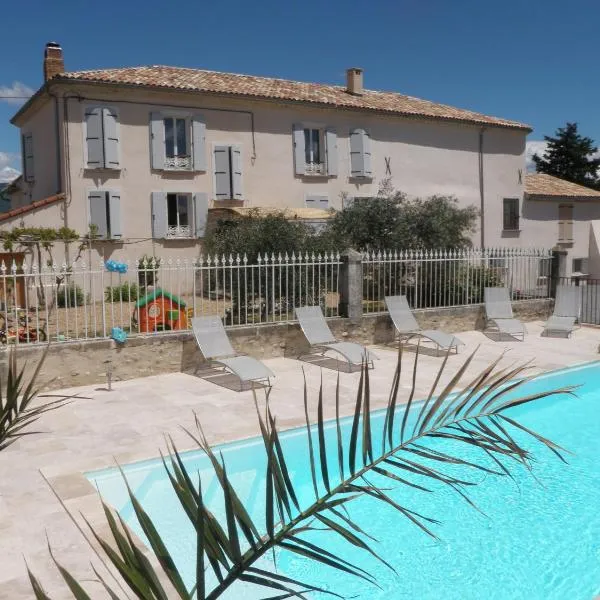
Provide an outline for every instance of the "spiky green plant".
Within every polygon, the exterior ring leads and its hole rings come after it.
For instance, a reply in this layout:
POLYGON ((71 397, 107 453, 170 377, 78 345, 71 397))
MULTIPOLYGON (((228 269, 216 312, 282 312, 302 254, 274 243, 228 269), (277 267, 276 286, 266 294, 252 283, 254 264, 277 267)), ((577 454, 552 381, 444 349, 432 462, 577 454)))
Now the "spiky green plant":
POLYGON ((25 367, 19 369, 17 362, 17 350, 11 349, 8 355, 8 366, 5 381, 0 383, 0 451, 5 449, 21 438, 39 433, 28 429, 44 414, 62 406, 69 401, 71 397, 61 395, 55 400, 33 406, 34 400, 39 397, 56 397, 52 395, 39 396, 36 386, 36 382, 46 357, 48 349, 46 349, 29 380, 26 380, 25 367))
MULTIPOLYGON (((514 393, 533 377, 525 374, 529 364, 498 369, 499 358, 483 370, 463 389, 456 388, 476 353, 470 355, 445 387, 436 394, 448 358, 447 354, 424 402, 419 406, 413 404, 416 388, 418 349, 412 372, 412 387, 404 404, 399 401, 402 352, 400 347, 383 426, 381 448, 373 448, 369 370, 362 368, 349 441, 345 444, 341 435, 339 374, 335 393, 337 465, 329 464, 324 423, 324 401, 322 384, 318 396, 316 437, 310 424, 306 383, 303 391, 309 452, 308 462, 315 499, 307 507, 301 504, 283 452, 276 421, 268 402, 263 416, 255 397, 259 426, 266 453, 265 531, 259 530, 232 485, 224 460, 212 451, 196 417, 197 432, 188 432, 210 460, 221 488, 225 509, 224 523, 220 523, 203 501, 202 482, 187 470, 172 440, 168 440, 169 458, 162 458, 169 480, 196 535, 196 582, 189 590, 155 526, 127 483, 131 504, 156 560, 151 562, 136 543, 122 519, 103 503, 113 540, 104 540, 91 525, 92 534, 111 564, 136 597, 147 600, 172 598, 214 600, 239 581, 270 589, 268 598, 307 598, 306 594, 319 591, 336 597, 340 594, 261 567, 258 561, 269 552, 282 549, 377 585, 376 576, 301 535, 318 529, 333 532, 353 546, 378 558, 383 564, 393 569, 370 545, 371 537, 353 521, 348 508, 355 499, 366 496, 394 508, 400 516, 408 519, 428 535, 436 537, 429 525, 439 522, 402 505, 368 478, 376 473, 397 486, 409 486, 425 491, 432 491, 407 477, 431 480, 449 487, 474 506, 465 490, 477 482, 454 476, 451 469, 457 465, 495 476, 511 476, 511 465, 518 464, 532 470, 531 454, 514 439, 515 430, 532 438, 564 460, 563 449, 505 414, 511 408, 558 394, 573 394, 573 388, 555 389, 515 398, 514 393), (481 461, 461 458, 460 454, 444 452, 422 443, 427 440, 450 440, 480 451, 481 461), (339 482, 331 477, 334 468, 339 470, 339 482)), ((85 600, 91 598, 76 580, 54 559, 74 598, 85 600)), ((33 574, 28 573, 37 599, 50 600, 33 574)), ((113 600, 122 598, 94 568, 97 577, 113 600)))

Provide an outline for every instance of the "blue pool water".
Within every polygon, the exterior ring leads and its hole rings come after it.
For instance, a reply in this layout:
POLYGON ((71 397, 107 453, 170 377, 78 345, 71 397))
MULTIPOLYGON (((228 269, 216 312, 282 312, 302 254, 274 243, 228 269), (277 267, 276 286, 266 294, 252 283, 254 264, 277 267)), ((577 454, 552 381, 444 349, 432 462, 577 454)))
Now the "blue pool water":
MULTIPOLYGON (((471 475, 482 483, 469 493, 487 517, 477 513, 448 488, 436 487, 429 495, 404 486, 388 493, 399 502, 426 515, 435 517, 443 523, 433 528, 441 541, 432 540, 392 509, 364 497, 352 503, 351 516, 376 539, 373 547, 395 567, 395 574, 363 552, 358 553, 334 534, 315 533, 331 552, 359 564, 375 575, 382 590, 284 551, 277 554, 277 568, 285 574, 351 596, 372 600, 395 599, 444 600, 590 600, 600 594, 600 362, 552 373, 525 385, 520 394, 581 383, 577 398, 558 396, 512 410, 510 416, 573 452, 567 466, 547 450, 528 441, 526 445, 535 451, 537 483, 522 467, 513 470, 515 481, 479 473, 471 475)), ((133 490, 156 524, 175 560, 190 585, 194 574, 195 536, 171 488, 160 459, 127 465, 124 470, 133 490)), ((236 489, 257 523, 264 523, 264 453, 262 440, 256 439, 219 446, 236 489)), ((312 489, 306 455, 306 432, 300 428, 281 435, 294 483, 304 503, 312 499, 312 489)), ((140 537, 144 537, 134 516, 120 474, 114 469, 87 474, 103 496, 140 537)), ((218 517, 223 515, 218 487, 207 459, 199 452, 188 452, 183 456, 188 471, 201 475, 206 502, 218 517)), ((240 586, 222 598, 259 598, 275 594, 267 590, 240 586)), ((335 428, 330 425, 331 465, 338 459, 334 450, 335 428)), ((383 414, 373 413, 373 430, 383 425, 383 414)), ((350 422, 343 422, 344 436, 349 434, 350 422)), ((461 456, 468 458, 469 449, 461 446, 461 456)), ((270 567, 270 557, 262 566, 270 567)), ((383 485, 391 487, 388 479, 383 485)))

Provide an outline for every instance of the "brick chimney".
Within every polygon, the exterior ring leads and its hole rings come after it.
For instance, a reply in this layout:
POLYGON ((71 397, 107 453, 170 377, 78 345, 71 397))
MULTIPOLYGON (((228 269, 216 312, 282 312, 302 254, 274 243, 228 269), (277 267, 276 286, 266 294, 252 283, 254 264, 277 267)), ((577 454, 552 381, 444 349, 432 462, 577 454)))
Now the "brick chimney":
POLYGON ((354 95, 363 95, 363 69, 354 67, 356 68, 347 69, 347 92, 354 95))
POLYGON ((44 74, 44 81, 47 81, 56 75, 64 72, 64 66, 63 51, 60 45, 54 42, 47 43, 45 48, 43 68, 44 74))

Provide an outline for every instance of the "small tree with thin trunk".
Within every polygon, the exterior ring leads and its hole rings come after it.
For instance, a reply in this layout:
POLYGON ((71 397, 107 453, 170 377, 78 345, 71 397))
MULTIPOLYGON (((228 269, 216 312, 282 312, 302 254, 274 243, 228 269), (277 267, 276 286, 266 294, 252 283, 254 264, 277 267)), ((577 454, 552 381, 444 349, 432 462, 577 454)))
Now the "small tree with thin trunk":
MULTIPOLYGON (((38 283, 36 290, 38 303, 46 307, 46 298, 42 270, 43 266, 51 267, 55 264, 54 249, 57 243, 62 243, 66 248, 68 244, 78 243, 75 258, 71 261, 71 265, 76 263, 83 255, 84 250, 88 248, 91 241, 96 236, 92 227, 86 238, 72 229, 65 227, 56 228, 46 227, 16 227, 9 231, 0 232, 0 240, 2 240, 4 249, 8 251, 23 251, 31 256, 33 262, 37 263, 38 269, 37 273, 38 283)), ((60 287, 68 276, 70 267, 63 272, 56 274, 56 291, 48 308, 49 312, 54 308, 60 287)))

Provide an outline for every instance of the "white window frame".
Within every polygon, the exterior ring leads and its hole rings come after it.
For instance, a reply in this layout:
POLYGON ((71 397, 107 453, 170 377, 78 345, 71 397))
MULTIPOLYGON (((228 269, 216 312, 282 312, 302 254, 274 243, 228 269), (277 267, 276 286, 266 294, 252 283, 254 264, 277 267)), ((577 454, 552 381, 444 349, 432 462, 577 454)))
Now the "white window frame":
POLYGON ((586 275, 589 270, 588 261, 589 263, 589 257, 574 257, 572 260, 572 272, 582 273, 586 275), (577 269, 576 266, 578 262, 581 268, 577 269))
POLYGON ((192 116, 188 113, 182 113, 169 111, 162 113, 162 123, 165 147, 164 151, 165 161, 164 170, 190 171, 193 170, 192 138, 193 134, 192 129, 192 116), (178 153, 177 143, 176 124, 177 120, 185 120, 186 149, 185 153, 178 153), (173 157, 167 156, 167 146, 166 121, 170 119, 173 123, 173 131, 174 135, 173 146, 175 151, 173 157))
POLYGON ((166 220, 167 228, 166 239, 188 239, 193 237, 194 224, 193 203, 193 194, 188 192, 166 192, 166 220), (187 201, 188 225, 181 226, 179 223, 179 200, 184 196, 187 201), (177 205, 176 209, 177 215, 177 225, 171 225, 169 221, 169 196, 176 196, 177 200, 177 205))
POLYGON ((305 170, 305 175, 327 175, 327 156, 325 142, 325 127, 321 125, 305 124, 303 130, 305 146, 304 150, 305 170), (309 156, 309 145, 307 142, 307 131, 311 132, 308 138, 310 140, 314 131, 318 131, 319 162, 315 161, 313 156, 309 156))

